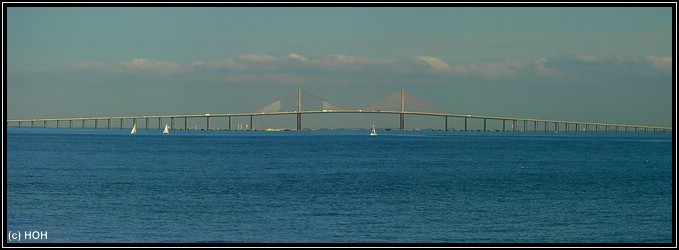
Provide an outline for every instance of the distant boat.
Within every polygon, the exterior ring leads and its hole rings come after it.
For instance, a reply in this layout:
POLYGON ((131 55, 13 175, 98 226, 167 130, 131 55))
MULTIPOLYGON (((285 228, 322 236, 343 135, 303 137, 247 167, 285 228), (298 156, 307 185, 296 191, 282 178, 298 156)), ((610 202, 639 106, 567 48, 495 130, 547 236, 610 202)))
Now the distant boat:
POLYGON ((136 129, 137 131, 136 126, 138 124, 134 123, 133 127, 130 133, 131 134, 136 134, 136 129))
POLYGON ((375 128, 375 127, 373 124, 372 129, 370 135, 372 136, 376 136, 377 134, 375 128))
POLYGON ((169 134, 169 131, 167 123, 163 131, 163 134, 169 134))

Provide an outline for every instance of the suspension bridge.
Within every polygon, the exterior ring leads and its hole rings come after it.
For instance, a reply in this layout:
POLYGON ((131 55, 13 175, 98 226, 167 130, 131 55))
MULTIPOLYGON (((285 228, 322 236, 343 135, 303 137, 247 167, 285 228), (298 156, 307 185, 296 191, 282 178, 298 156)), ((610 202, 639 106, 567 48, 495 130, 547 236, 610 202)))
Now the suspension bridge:
MULTIPOLYGON (((491 116, 465 114, 452 114, 443 112, 421 100, 402 90, 381 99, 364 107, 349 109, 343 108, 298 88, 296 92, 289 94, 282 98, 249 113, 197 114, 173 115, 152 115, 130 116, 63 118, 6 120, 7 127, 14 126, 22 127, 27 126, 48 128, 50 123, 57 128, 77 128, 80 122, 80 128, 86 128, 86 122, 94 123, 94 128, 113 128, 114 121, 119 121, 119 128, 125 128, 126 121, 132 120, 133 124, 137 124, 138 120, 145 120, 145 129, 151 129, 150 121, 157 119, 158 123, 157 129, 163 129, 161 125, 165 119, 170 119, 170 129, 182 129, 175 126, 176 120, 183 119, 184 130, 190 130, 188 119, 206 119, 206 130, 212 130, 210 120, 214 118, 228 118, 228 130, 235 130, 232 126, 232 119, 238 117, 249 117, 250 123, 248 127, 253 129, 253 117, 261 116, 296 115, 296 130, 303 130, 303 116, 307 114, 327 114, 350 113, 383 114, 400 115, 399 130, 406 130, 406 116, 418 116, 441 117, 444 124, 445 132, 449 130, 449 118, 464 120, 464 131, 474 130, 468 126, 468 120, 483 120, 482 131, 488 131, 488 121, 502 121, 502 131, 564 132, 655 132, 672 133, 672 128, 668 127, 591 122, 556 120, 529 118, 491 116), (508 122, 512 127, 507 129, 508 122)), ((476 127, 477 131, 482 129, 476 127)))

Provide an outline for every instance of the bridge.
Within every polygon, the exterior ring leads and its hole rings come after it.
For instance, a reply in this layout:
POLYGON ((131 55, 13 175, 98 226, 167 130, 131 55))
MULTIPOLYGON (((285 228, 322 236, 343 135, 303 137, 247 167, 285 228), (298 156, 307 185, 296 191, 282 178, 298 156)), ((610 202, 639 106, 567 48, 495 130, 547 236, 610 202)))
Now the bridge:
POLYGON ((29 123, 31 128, 42 123, 42 128, 47 128, 49 123, 56 123, 56 128, 62 128, 61 122, 68 123, 68 128, 74 128, 74 123, 81 123, 81 128, 86 128, 86 121, 93 121, 95 129, 100 128, 100 121, 106 123, 105 127, 111 130, 113 122, 119 120, 120 124, 118 128, 124 128, 125 120, 132 120, 134 125, 139 120, 145 120, 145 129, 152 129, 149 125, 151 119, 158 119, 158 129, 162 129, 163 119, 170 119, 171 129, 177 129, 174 122, 178 119, 184 119, 184 130, 188 130, 188 119, 206 118, 206 130, 212 130, 210 123, 211 118, 224 117, 228 118, 228 130, 234 130, 232 126, 232 119, 236 117, 250 117, 249 128, 253 128, 253 116, 297 115, 296 130, 302 130, 303 114, 332 114, 345 113, 386 114, 399 115, 400 119, 399 130, 406 130, 406 116, 420 116, 441 117, 444 123, 445 131, 449 130, 448 123, 450 118, 464 119, 464 131, 470 131, 468 120, 483 120, 483 131, 489 131, 486 123, 490 120, 502 122, 502 131, 519 131, 548 132, 554 131, 577 132, 655 132, 672 133, 672 128, 668 127, 622 124, 573 121, 510 117, 490 116, 466 114, 453 114, 442 112, 423 101, 402 90, 377 101, 365 107, 354 109, 346 109, 322 99, 299 88, 297 91, 250 113, 195 114, 175 115, 153 115, 101 117, 59 118, 10 120, 5 121, 8 128, 12 123, 19 127, 29 123), (510 130, 506 126, 508 122, 512 125, 510 130), (524 129, 519 129, 521 124, 524 129))

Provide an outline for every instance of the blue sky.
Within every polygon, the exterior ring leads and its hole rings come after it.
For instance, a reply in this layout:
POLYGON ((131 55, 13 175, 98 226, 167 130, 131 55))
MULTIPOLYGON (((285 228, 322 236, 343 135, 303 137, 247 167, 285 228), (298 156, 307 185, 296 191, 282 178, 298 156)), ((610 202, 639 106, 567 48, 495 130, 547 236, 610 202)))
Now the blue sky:
MULTIPOLYGON (((7 12, 7 119, 97 116, 217 113, 237 113, 253 111, 295 91, 298 87, 343 107, 352 108, 368 104, 402 89, 442 111, 455 113, 665 126, 672 126, 672 47, 672 8, 652 7, 439 7, 435 8, 359 7, 346 8, 302 7, 239 7, 183 8, 157 7, 129 8, 105 7, 8 7, 7 12)), ((328 126, 320 118, 317 125, 312 121, 307 125, 328 126)), ((431 121, 422 121, 421 126, 427 127, 431 121)), ((295 126, 286 124, 274 124, 270 126, 295 126)))

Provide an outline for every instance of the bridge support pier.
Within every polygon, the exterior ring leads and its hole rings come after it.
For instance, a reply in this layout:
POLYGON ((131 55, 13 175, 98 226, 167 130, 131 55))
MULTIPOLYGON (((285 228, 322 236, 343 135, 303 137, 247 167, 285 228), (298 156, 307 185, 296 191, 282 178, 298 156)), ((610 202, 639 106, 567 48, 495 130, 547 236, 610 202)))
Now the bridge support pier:
POLYGON ((468 131, 468 122, 467 122, 468 120, 466 116, 464 119, 464 130, 465 132, 468 131))
POLYGON ((533 132, 538 132, 538 122, 537 121, 533 121, 534 125, 533 128, 534 126, 533 132))
POLYGON ((400 116, 400 130, 405 130, 405 93, 403 89, 401 89, 400 94, 401 113, 400 116))
POLYGON ((209 131, 210 129, 210 118, 208 115, 206 118, 206 131, 209 131))
POLYGON ((301 88, 298 88, 297 95, 297 121, 296 128, 297 126, 297 131, 301 131, 302 129, 302 117, 301 113, 302 109, 302 92, 301 88))
POLYGON ((232 130, 232 116, 228 116, 228 130, 232 130))
POLYGON ((188 117, 184 117, 184 130, 187 130, 188 128, 188 117))
POLYGON ((448 132, 446 131, 448 131, 448 116, 443 117, 445 118, 445 127, 444 131, 448 132))
POLYGON ((405 130, 405 115, 406 114, 402 113, 400 115, 400 130, 405 130))
POLYGON ((169 129, 174 130, 175 126, 175 117, 171 117, 171 126, 170 124, 171 128, 169 129))
POLYGON ((485 117, 483 120, 483 131, 486 132, 487 132, 487 120, 485 117))
POLYGON ((301 131, 302 129, 302 115, 303 114, 299 113, 297 115, 297 123, 296 125, 297 131, 301 131))

